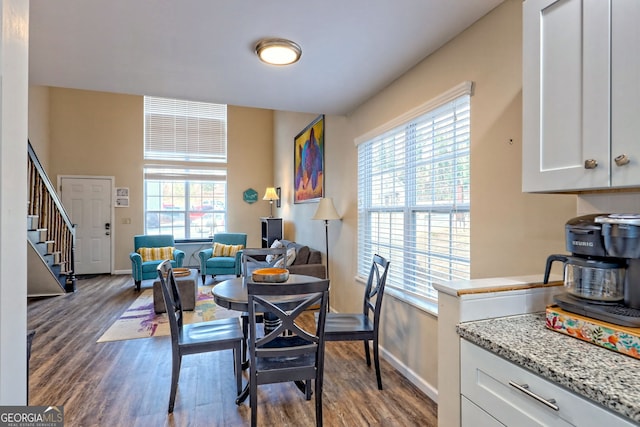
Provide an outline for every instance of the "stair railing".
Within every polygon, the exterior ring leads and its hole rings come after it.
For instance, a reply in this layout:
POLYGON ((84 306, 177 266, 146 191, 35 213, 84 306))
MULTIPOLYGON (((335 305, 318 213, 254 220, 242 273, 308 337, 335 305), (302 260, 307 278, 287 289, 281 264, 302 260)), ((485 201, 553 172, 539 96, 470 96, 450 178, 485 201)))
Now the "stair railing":
MULTIPOLYGON (((38 229, 46 229, 46 240, 55 242, 55 251, 60 253, 60 263, 67 278, 67 283, 75 284, 74 265, 75 235, 75 229, 54 187, 41 164, 29 140, 28 145, 28 180, 29 195, 28 214, 38 217, 38 229)), ((74 289, 76 285, 71 285, 74 289)))

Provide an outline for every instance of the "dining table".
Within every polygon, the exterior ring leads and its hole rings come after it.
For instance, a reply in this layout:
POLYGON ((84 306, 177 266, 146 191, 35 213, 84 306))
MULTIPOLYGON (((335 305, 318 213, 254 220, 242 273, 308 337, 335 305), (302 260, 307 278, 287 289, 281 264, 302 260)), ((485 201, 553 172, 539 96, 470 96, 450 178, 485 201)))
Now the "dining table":
MULTIPOLYGON (((212 293, 216 304, 224 308, 244 313, 248 313, 249 309, 249 305, 247 287, 247 282, 252 280, 248 277, 243 276, 224 280, 213 286, 212 293)), ((273 283, 274 286, 285 286, 291 284, 307 283, 324 280, 313 276, 297 274, 289 274, 286 281, 273 283)), ((284 310, 295 308, 300 300, 300 297, 290 296, 288 297, 277 297, 269 300, 284 310)), ((242 369, 247 369, 249 363, 247 357, 246 352, 248 336, 248 323, 243 321, 244 344, 243 347, 243 364, 242 369)), ((248 383, 236 400, 237 404, 243 402, 249 395, 248 383)), ((296 382, 296 386, 305 394, 305 388, 304 383, 296 382)))

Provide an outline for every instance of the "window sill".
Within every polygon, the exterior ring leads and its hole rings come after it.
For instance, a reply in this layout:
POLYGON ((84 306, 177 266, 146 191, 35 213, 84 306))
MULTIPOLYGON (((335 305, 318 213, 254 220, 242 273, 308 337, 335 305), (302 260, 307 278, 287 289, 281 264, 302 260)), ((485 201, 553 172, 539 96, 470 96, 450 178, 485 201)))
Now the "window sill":
MULTIPOLYGON (((438 316, 438 306, 437 302, 413 295, 410 295, 392 287, 386 286, 385 289, 385 294, 390 296, 415 308, 436 317, 438 316)), ((363 285, 366 285, 366 280, 356 276, 355 281, 363 285)))

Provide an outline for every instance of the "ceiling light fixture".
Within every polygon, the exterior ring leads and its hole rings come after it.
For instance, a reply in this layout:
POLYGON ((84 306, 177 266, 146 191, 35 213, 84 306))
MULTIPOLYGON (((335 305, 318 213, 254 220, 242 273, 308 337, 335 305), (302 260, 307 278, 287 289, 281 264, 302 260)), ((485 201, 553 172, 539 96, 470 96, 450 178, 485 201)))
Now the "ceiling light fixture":
POLYGON ((288 65, 296 62, 301 58, 302 51, 299 45, 289 40, 283 39, 263 39, 258 42, 255 48, 255 52, 262 62, 274 65, 288 65))

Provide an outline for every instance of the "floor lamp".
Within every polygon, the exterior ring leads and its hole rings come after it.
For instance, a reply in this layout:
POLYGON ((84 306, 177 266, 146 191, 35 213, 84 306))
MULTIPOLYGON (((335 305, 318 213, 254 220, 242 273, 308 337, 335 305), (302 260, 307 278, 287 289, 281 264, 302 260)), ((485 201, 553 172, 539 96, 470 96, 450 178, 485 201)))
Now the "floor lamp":
MULTIPOLYGON (((332 198, 321 198, 318 207, 312 219, 315 220, 324 220, 325 226, 325 234, 326 256, 326 274, 327 272, 326 278, 330 280, 329 271, 329 257, 328 234, 328 224, 329 220, 337 220, 341 219, 336 210, 333 203, 332 198)), ((329 303, 327 308, 329 310, 329 303)))

